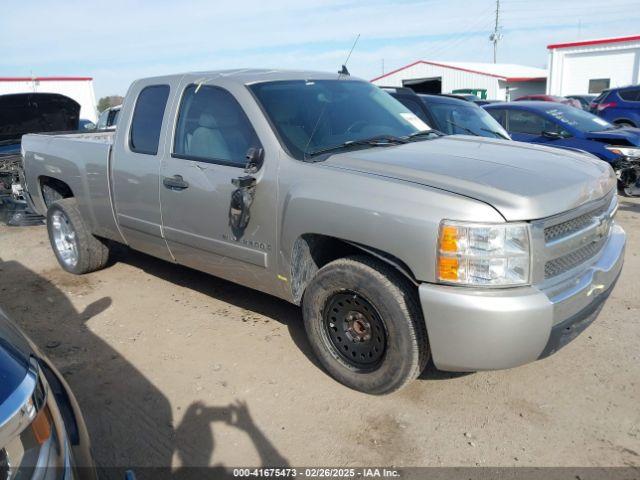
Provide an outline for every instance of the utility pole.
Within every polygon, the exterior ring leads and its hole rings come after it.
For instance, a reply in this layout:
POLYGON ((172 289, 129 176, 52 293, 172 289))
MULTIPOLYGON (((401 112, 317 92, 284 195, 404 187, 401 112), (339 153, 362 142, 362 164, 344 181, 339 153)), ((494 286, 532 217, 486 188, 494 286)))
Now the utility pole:
POLYGON ((500 0, 496 0, 495 22, 494 31, 490 35, 489 39, 493 44, 493 63, 495 64, 497 61, 497 47, 498 43, 502 38, 502 34, 498 32, 500 27, 499 24, 500 4, 500 0))

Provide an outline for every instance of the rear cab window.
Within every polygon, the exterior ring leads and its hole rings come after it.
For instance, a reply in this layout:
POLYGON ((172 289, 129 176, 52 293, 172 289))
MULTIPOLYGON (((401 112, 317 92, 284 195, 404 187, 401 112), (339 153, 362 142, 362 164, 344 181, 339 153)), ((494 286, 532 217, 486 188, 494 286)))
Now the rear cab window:
POLYGON ((129 143, 132 152, 150 155, 157 155, 161 129, 170 89, 169 85, 154 85, 143 88, 137 99, 131 124, 129 143))
POLYGON ((246 156, 249 148, 261 148, 260 142, 248 118, 234 96, 226 90, 217 86, 197 85, 192 84, 186 87, 180 105, 172 155, 175 157, 244 168, 247 162, 246 156))

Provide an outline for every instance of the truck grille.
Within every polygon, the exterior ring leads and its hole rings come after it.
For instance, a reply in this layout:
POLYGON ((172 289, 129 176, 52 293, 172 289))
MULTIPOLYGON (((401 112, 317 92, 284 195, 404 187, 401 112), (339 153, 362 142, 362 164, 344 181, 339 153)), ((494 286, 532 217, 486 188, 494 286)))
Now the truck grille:
POLYGON ((613 193, 587 207, 578 208, 573 218, 569 213, 549 219, 543 222, 544 229, 543 234, 545 245, 544 280, 552 279, 572 270, 588 262, 599 254, 605 244, 610 231, 617 205, 617 201, 613 193))
POLYGON ((593 242, 572 252, 550 261, 546 262, 544 271, 545 279, 551 278, 562 274, 584 263, 596 255, 604 245, 606 238, 604 238, 598 241, 593 242))
POLYGON ((573 219, 545 228, 544 232, 546 244, 571 235, 583 229, 591 224, 594 220, 594 218, 602 216, 607 211, 607 204, 596 208, 573 219))

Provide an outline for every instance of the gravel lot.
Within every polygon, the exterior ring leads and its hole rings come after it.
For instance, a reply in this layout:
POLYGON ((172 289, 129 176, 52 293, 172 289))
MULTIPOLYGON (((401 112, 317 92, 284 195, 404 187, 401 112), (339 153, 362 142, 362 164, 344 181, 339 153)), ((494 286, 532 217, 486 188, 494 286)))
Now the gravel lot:
POLYGON ((134 252, 124 255, 108 269, 78 278, 60 270, 51 251, 44 227, 17 228, 0 226, 0 303, 64 373, 79 400, 89 426, 97 462, 101 466, 259 465, 263 463, 298 466, 640 466, 640 243, 640 200, 622 199, 618 219, 629 235, 625 267, 619 282, 598 320, 580 337, 551 358, 508 371, 448 375, 429 366, 420 379, 401 392, 385 397, 371 397, 349 390, 334 381, 315 363, 304 335, 299 309, 275 298, 134 252))

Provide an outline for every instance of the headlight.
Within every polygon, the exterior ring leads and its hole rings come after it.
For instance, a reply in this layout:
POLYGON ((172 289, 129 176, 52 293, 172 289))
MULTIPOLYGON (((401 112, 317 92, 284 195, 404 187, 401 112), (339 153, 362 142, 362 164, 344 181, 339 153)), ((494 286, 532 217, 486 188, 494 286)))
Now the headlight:
POLYGON ((38 471, 45 469, 54 473, 48 474, 47 478, 58 478, 64 476, 65 461, 58 433, 53 417, 60 414, 52 409, 48 398, 48 388, 43 377, 39 373, 39 369, 34 359, 31 369, 12 397, 12 402, 16 408, 12 408, 12 417, 3 420, 0 430, 0 479, 6 479, 33 478, 38 471))
POLYGON ((613 153, 617 155, 623 156, 631 158, 640 158, 640 148, 633 147, 613 146, 606 146, 605 148, 613 153))
POLYGON ((443 283, 473 286, 507 286, 524 285, 529 283, 530 263, 529 225, 525 223, 486 224, 466 223, 444 220, 440 224, 437 258, 437 279, 443 283))

